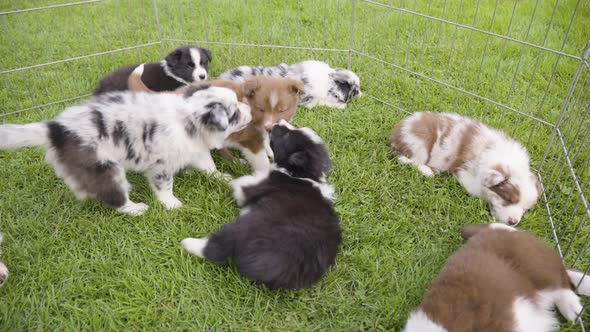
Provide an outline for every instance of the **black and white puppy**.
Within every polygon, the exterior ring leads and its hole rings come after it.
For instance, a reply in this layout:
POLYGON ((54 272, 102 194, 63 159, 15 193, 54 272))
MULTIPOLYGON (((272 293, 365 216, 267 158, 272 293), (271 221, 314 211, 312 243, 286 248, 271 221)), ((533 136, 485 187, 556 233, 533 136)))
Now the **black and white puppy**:
MULTIPOLYGON (((183 46, 176 49, 169 54, 160 62, 153 62, 145 64, 143 73, 141 79, 146 86, 153 91, 172 91, 184 85, 198 81, 206 80, 208 76, 208 66, 212 58, 210 50, 194 46, 183 46)), ((123 91, 128 90, 127 82, 129 76, 139 64, 122 67, 116 70, 103 77, 94 93, 96 95, 114 91, 123 91)))
POLYGON ((271 143, 275 163, 268 173, 241 177, 231 182, 237 203, 241 208, 241 215, 234 221, 225 225, 209 238, 186 238, 181 243, 186 251, 220 264, 232 256, 240 274, 258 283, 266 284, 271 289, 284 288, 289 289, 309 287, 323 276, 330 266, 334 264, 338 249, 341 242, 341 231, 338 218, 333 207, 333 187, 326 182, 325 176, 331 167, 331 161, 325 146, 315 132, 308 128, 295 129, 283 119, 271 131, 271 143))
POLYGON ((84 104, 68 108, 51 121, 20 125, 10 124, 0 125, 0 149, 7 149, 36 146, 43 146, 47 148, 46 160, 53 166, 58 177, 62 178, 78 199, 91 197, 126 214, 141 215, 147 208, 146 204, 132 202, 129 198, 130 186, 126 179, 125 170, 144 172, 158 200, 168 208, 176 208, 183 205, 173 194, 173 176, 182 168, 193 167, 219 176, 210 153, 210 149, 220 149, 229 135, 246 127, 251 120, 250 107, 237 101, 236 95, 231 89, 217 87, 201 88, 188 90, 184 95, 169 93, 153 94, 149 93, 117 92, 97 96, 84 104))
POLYGON ((310 109, 316 106, 323 106, 344 109, 347 103, 351 101, 353 97, 361 96, 360 85, 360 79, 354 72, 341 68, 331 68, 327 63, 313 60, 308 60, 289 65, 283 63, 273 67, 259 67, 241 66, 223 73, 219 78, 227 80, 242 81, 252 77, 261 75, 277 77, 286 77, 301 80, 304 84, 304 91, 299 98, 299 105, 303 106, 310 109))
MULTIPOLYGON (((4 263, 0 261, 0 287, 2 287, 5 283, 8 278, 9 271, 8 270, 8 269, 4 263)), ((0 233, 0 244, 1 244, 3 237, 2 233, 0 233)), ((1 255, 1 250, 0 253, 1 255)))

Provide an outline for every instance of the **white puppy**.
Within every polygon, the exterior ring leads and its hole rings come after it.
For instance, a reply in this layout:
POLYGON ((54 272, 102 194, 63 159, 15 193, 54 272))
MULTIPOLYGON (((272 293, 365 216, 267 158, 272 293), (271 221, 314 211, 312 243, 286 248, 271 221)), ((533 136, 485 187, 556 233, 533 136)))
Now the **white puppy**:
POLYGON ((398 156, 401 162, 414 164, 427 177, 439 172, 452 172, 467 191, 472 195, 488 200, 492 213, 499 221, 513 226, 519 223, 525 211, 531 208, 536 202, 541 192, 541 187, 537 177, 530 171, 527 151, 521 144, 499 131, 488 127, 477 121, 451 113, 418 112, 406 118, 396 125, 390 137, 390 145, 394 154, 398 156))
POLYGON ((219 174, 210 154, 210 149, 220 149, 229 135, 244 128, 251 120, 250 108, 237 100, 236 94, 230 88, 208 87, 182 95, 167 93, 156 94, 127 92, 118 92, 97 96, 82 105, 70 107, 51 121, 19 125, 0 125, 0 150, 30 146, 43 146, 48 148, 46 159, 78 198, 92 197, 126 214, 138 215, 143 213, 147 205, 129 200, 129 187, 125 174, 125 169, 144 173, 158 200, 168 208, 180 207, 182 203, 172 194, 173 177, 181 168, 192 167, 214 174, 219 174))
POLYGON ((262 75, 276 77, 284 77, 301 80, 304 84, 304 90, 299 97, 299 105, 303 106, 310 109, 316 106, 324 106, 342 109, 356 96, 361 96, 360 85, 360 79, 354 72, 341 68, 331 68, 327 63, 313 60, 309 60, 296 63, 292 65, 282 64, 272 67, 259 67, 241 66, 228 71, 220 75, 219 79, 239 81, 243 81, 249 78, 262 75))

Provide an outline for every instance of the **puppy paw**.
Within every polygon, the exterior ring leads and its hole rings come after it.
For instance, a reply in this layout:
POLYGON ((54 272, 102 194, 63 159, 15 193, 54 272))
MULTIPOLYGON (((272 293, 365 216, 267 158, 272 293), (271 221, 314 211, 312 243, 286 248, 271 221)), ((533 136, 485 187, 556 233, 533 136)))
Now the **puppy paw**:
POLYGON ((398 159, 400 163, 405 164, 410 164, 414 162, 410 159, 404 156, 399 156, 398 159))
POLYGON ((172 209, 179 208, 183 206, 183 203, 175 197, 173 196, 169 197, 164 198, 166 199, 160 199, 160 201, 166 208, 167 209, 172 209))
POLYGON ((0 287, 2 287, 5 283, 8 278, 8 271, 7 266, 0 262, 0 287))
POLYGON ((119 212, 132 216, 139 216, 143 214, 148 208, 148 205, 144 203, 138 203, 128 202, 128 203, 124 205, 124 206, 117 209, 119 212))
POLYGON ((569 290, 563 290, 556 300, 556 305, 560 313, 569 321, 573 321, 577 318, 579 313, 583 310, 580 299, 573 291, 569 290))
POLYGON ((425 165, 417 165, 418 170, 425 176, 428 177, 432 177, 434 174, 433 170, 429 167, 425 165))
POLYGON ((189 253, 203 258, 204 256, 204 250, 207 244, 208 240, 207 238, 186 238, 181 241, 181 245, 185 251, 189 253))

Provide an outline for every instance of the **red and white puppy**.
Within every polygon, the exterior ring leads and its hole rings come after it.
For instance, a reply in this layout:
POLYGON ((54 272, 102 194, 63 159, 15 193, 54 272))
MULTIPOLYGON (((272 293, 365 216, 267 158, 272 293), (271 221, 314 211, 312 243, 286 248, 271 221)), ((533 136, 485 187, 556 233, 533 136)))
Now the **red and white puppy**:
POLYGON ((538 178, 530 171, 527 151, 522 145, 502 132, 488 127, 477 121, 451 113, 418 112, 406 118, 396 125, 390 137, 390 145, 394 155, 398 156, 400 162, 414 164, 426 177, 441 172, 452 172, 469 194, 488 200, 492 214, 498 221, 514 226, 519 223, 525 211, 535 205, 542 190, 538 178))
POLYGON ((590 295, 590 277, 579 272, 566 269, 558 253, 546 246, 543 242, 532 235, 500 223, 484 225, 470 225, 462 228, 461 235, 467 242, 450 257, 423 299, 418 309, 412 312, 406 324, 404 332, 476 331, 481 332, 493 331, 536 332, 555 331, 558 327, 558 322, 551 310, 555 305, 567 320, 574 321, 583 309, 579 298, 574 291, 584 295, 590 295))

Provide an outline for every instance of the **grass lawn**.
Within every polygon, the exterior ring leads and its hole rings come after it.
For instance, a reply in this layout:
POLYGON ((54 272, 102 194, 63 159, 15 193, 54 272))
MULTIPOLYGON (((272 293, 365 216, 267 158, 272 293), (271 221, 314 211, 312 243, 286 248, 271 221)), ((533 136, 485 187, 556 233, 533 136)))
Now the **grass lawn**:
MULTIPOLYGON (((389 0, 381 2, 404 9, 396 10, 367 1, 357 1, 354 28, 350 29, 351 1, 236 1, 156 1, 161 27, 162 45, 151 0, 108 0, 80 5, 0 15, 0 123, 23 123, 48 119, 80 99, 51 104, 91 93, 100 77, 120 65, 157 60, 176 46, 197 41, 213 51, 212 76, 240 64, 268 65, 314 58, 344 68, 348 63, 350 35, 352 29, 352 69, 359 74, 365 96, 342 110, 323 108, 298 111, 293 124, 314 128, 326 142, 335 165, 327 179, 336 187, 336 207, 344 229, 344 241, 335 267, 312 289, 297 291, 270 291, 239 277, 232 266, 216 266, 181 252, 179 241, 185 237, 207 235, 239 214, 227 183, 194 171, 181 174, 175 178, 175 194, 186 206, 167 212, 156 200, 142 175, 129 173, 132 200, 151 205, 145 215, 135 218, 121 215, 93 201, 78 202, 43 159, 41 148, 0 152, 0 229, 5 235, 2 259, 12 272, 6 286, 0 289, 0 331, 41 330, 243 330, 247 331, 334 330, 399 330, 449 255, 462 244, 458 232, 464 224, 493 221, 484 202, 468 195, 450 175, 425 179, 418 171, 391 158, 386 142, 391 128, 409 112, 417 110, 452 111, 476 117, 509 133, 528 146, 534 169, 538 169, 579 60, 407 12, 413 11, 578 56, 590 36, 590 2, 582 0, 546 1, 431 1, 389 0), (12 70, 76 57, 83 58, 17 71, 12 70)), ((559 145, 553 143, 540 170, 561 241, 573 243, 565 258, 580 270, 590 265, 590 250, 585 245, 590 229, 559 145)), ((590 75, 586 69, 574 91, 572 102, 559 127, 568 146, 574 170, 584 189, 590 173, 586 158, 590 144, 586 140, 589 122, 583 113, 590 101, 590 75)), ((524 217, 520 225, 554 245, 543 200, 524 217)), ((67 2, 63 0, 0 1, 0 12, 67 2)), ((220 170, 237 176, 249 173, 247 167, 217 159, 220 170)), ((579 327, 563 322, 562 331, 580 331, 579 327)), ((585 322, 590 322, 590 309, 584 313, 585 322)))

